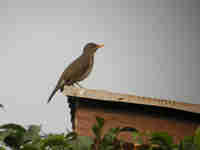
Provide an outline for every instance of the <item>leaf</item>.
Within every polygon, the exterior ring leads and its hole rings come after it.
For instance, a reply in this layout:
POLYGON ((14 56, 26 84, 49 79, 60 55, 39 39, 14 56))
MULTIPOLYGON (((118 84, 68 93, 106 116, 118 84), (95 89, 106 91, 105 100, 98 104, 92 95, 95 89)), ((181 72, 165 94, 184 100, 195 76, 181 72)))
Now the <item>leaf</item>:
POLYGON ((94 134, 95 135, 97 140, 100 140, 101 138, 101 129, 95 124, 94 126, 93 124, 92 130, 94 134))
POLYGON ((19 149, 21 150, 41 150, 39 146, 34 144, 26 144, 21 148, 19 149))
POLYGON ((43 149, 45 147, 49 147, 60 146, 64 147, 68 145, 67 140, 66 140, 64 135, 63 134, 60 134, 56 135, 50 135, 46 138, 42 140, 43 146, 42 145, 43 149))
POLYGON ((154 140, 159 139, 165 143, 169 145, 172 145, 173 144, 173 140, 172 136, 168 136, 170 135, 166 132, 154 132, 156 133, 152 133, 151 138, 151 140, 154 140))
POLYGON ((100 117, 96 116, 96 120, 97 124, 94 124, 92 127, 93 134, 96 136, 96 140, 100 142, 101 138, 102 134, 101 136, 102 132, 101 134, 102 130, 102 129, 104 125, 104 119, 100 117))
POLYGON ((138 137, 138 138, 136 143, 141 145, 144 144, 142 137, 138 137))
POLYGON ((72 142, 72 149, 75 150, 90 150, 92 146, 94 143, 93 139, 91 137, 87 136, 78 136, 77 139, 72 142))
POLYGON ((30 125, 28 129, 28 132, 35 134, 39 134, 39 133, 41 130, 41 126, 37 125, 30 125))
POLYGON ((121 132, 121 128, 111 128, 104 136, 100 144, 100 150, 102 149, 102 150, 106 149, 104 150, 114 150, 114 149, 116 150, 120 148, 120 140, 117 139, 118 134, 121 132))
POLYGON ((113 140, 116 140, 118 133, 119 135, 120 129, 121 128, 110 128, 112 129, 108 129, 110 130, 105 134, 103 138, 103 142, 107 144, 111 144, 115 141, 113 140))
POLYGON ((68 140, 75 140, 77 137, 78 136, 76 132, 71 132, 69 133, 64 137, 68 140))
POLYGON ((124 128, 120 128, 120 132, 137 132, 139 131, 135 128, 129 127, 122 127, 124 128))
POLYGON ((104 126, 104 122, 105 123, 103 118, 97 116, 96 119, 98 127, 101 128, 104 126))
POLYGON ((144 144, 143 138, 142 137, 147 135, 145 133, 141 133, 136 130, 137 131, 133 131, 132 133, 132 137, 135 144, 139 144, 140 145, 144 144))
POLYGON ((17 149, 23 144, 24 140, 24 135, 26 131, 26 129, 22 126, 17 124, 9 123, 11 124, 7 124, 0 126, 0 129, 4 129, 3 133, 4 132, 8 134, 7 135, 6 137, 4 133, 4 137, 2 137, 3 139, 3 143, 5 143, 5 145, 10 147, 14 149, 17 149))
POLYGON ((152 144, 154 144, 158 145, 164 150, 171 150, 173 146, 173 139, 172 137, 167 134, 169 133, 163 132, 156 132, 152 133, 150 140, 152 144))
POLYGON ((6 131, 1 131, 0 134, 0 141, 5 141, 3 140, 13 132, 10 130, 6 131))
POLYGON ((179 150, 198 150, 196 145, 194 143, 194 136, 187 136, 185 137, 184 138, 180 143, 179 148, 179 150))
POLYGON ((194 140, 194 144, 198 146, 196 147, 200 150, 200 127, 198 128, 197 129, 195 133, 194 140))
POLYGON ((138 138, 140 134, 138 134, 140 133, 135 131, 132 133, 132 137, 134 141, 138 138))
POLYGON ((0 145, 0 150, 6 150, 6 148, 5 148, 1 146, 0 145))
POLYGON ((17 124, 9 123, 11 124, 7 124, 0 126, 0 129, 8 129, 6 130, 10 129, 22 132, 26 132, 26 129, 22 126, 17 124))
POLYGON ((114 145, 105 145, 107 146, 103 145, 105 146, 103 147, 104 146, 100 147, 100 150, 114 150, 114 145))
POLYGON ((33 143, 37 143, 40 139, 40 134, 39 134, 41 130, 41 126, 35 125, 30 125, 27 131, 24 136, 24 142, 32 141, 33 143))
POLYGON ((121 131, 121 129, 119 128, 112 128, 106 133, 112 135, 113 136, 117 136, 121 131))
POLYGON ((5 138, 3 142, 7 145, 5 146, 8 146, 15 149, 19 149, 19 148, 23 143, 23 136, 22 132, 15 132, 17 133, 12 133, 6 137, 5 138))

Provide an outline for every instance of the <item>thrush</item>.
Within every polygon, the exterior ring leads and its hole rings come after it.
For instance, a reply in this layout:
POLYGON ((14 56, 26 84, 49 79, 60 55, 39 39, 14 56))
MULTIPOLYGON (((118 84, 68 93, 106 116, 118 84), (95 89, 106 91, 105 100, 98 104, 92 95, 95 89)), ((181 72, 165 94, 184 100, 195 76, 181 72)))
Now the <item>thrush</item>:
POLYGON ((82 54, 67 67, 61 75, 59 80, 58 80, 57 84, 51 94, 47 102, 48 103, 50 102, 55 93, 59 90, 63 91, 65 85, 66 85, 70 86, 75 84, 79 85, 78 83, 88 77, 92 70, 94 62, 94 55, 98 48, 100 48, 104 47, 104 44, 101 44, 89 43, 84 46, 82 54))

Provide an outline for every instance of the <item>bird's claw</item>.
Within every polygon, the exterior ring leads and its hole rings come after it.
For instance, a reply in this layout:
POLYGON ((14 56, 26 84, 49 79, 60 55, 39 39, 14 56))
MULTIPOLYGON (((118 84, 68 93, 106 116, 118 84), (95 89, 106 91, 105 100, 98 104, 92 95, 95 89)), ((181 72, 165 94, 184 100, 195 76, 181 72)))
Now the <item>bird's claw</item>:
POLYGON ((84 87, 80 85, 80 84, 76 82, 75 84, 80 88, 83 88, 84 90, 84 87))

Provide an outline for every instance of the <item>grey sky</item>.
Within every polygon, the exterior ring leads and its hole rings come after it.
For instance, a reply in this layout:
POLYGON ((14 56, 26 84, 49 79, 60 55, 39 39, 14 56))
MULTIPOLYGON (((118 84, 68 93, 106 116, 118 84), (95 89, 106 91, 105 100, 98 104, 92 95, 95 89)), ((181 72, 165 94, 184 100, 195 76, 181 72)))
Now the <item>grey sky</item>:
POLYGON ((89 41, 94 41, 98 43, 104 43, 105 47, 97 52, 95 59, 95 64, 94 69, 88 79, 82 82, 83 86, 88 88, 103 89, 118 92, 161 98, 173 99, 193 103, 199 103, 200 75, 200 49, 200 2, 197 0, 129 0, 103 0, 99 1, 95 0, 70 1, 64 0, 0 0, 0 66, 1 70, 0 87, 0 102, 6 106, 6 112, 0 112, 0 124, 11 122, 22 123, 26 125, 31 124, 43 124, 46 132, 63 132, 67 125, 70 129, 69 120, 70 120, 68 107, 66 103, 66 98, 60 93, 56 94, 51 103, 46 105, 47 98, 53 89, 60 75, 66 66, 73 60, 81 54, 82 47, 89 41))

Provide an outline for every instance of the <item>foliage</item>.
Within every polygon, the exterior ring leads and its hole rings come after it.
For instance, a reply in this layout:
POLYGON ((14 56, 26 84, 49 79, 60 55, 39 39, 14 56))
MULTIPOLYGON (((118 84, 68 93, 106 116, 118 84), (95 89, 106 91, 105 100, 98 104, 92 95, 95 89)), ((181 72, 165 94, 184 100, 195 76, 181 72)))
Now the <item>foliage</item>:
POLYGON ((14 150, 87 150, 91 149, 92 143, 93 145, 93 140, 91 137, 83 136, 78 136, 75 132, 71 132, 67 134, 53 134, 43 135, 45 136, 40 135, 41 127, 36 125, 32 125, 27 128, 29 129, 26 129, 20 125, 16 124, 6 124, 1 126, 0 127, 1 131, 0 132, 0 142, 3 144, 0 144, 1 145, 0 150, 3 150, 7 148, 5 147, 9 147, 14 150))
POLYGON ((103 118, 97 117, 96 116, 96 120, 97 124, 93 125, 92 130, 95 136, 94 140, 93 149, 94 150, 119 150, 123 148, 125 142, 121 140, 117 139, 117 136, 122 132, 129 132, 138 131, 134 128, 129 127, 119 128, 111 128, 108 132, 103 135, 102 132, 102 131, 104 124, 105 123, 103 118))
POLYGON ((169 133, 163 132, 155 132, 151 133, 147 132, 143 133, 135 132, 134 131, 132 135, 134 143, 138 143, 139 145, 137 150, 200 150, 200 129, 199 127, 196 131, 194 136, 190 136, 186 137, 182 140, 181 140, 179 144, 174 144, 173 141, 173 137, 168 134, 169 133), (146 143, 145 145, 143 140, 145 136, 148 139, 147 144, 146 143))
POLYGON ((140 132, 134 128, 128 127, 123 128, 117 127, 119 128, 113 128, 109 129, 106 133, 103 133, 103 128, 105 124, 104 118, 96 117, 96 124, 93 125, 92 129, 94 136, 94 138, 87 136, 80 136, 75 132, 71 132, 67 134, 53 134, 41 135, 41 126, 35 125, 30 125, 27 129, 22 126, 18 124, 6 124, 0 126, 0 150, 6 150, 8 146, 10 149, 17 150, 200 150, 200 128, 196 129, 195 135, 186 137, 178 144, 173 144, 173 137, 169 135, 165 132, 140 132), (132 143, 128 143, 124 141, 118 137, 121 132, 131 132, 133 141, 132 143), (145 142, 144 139, 148 139, 145 142))

